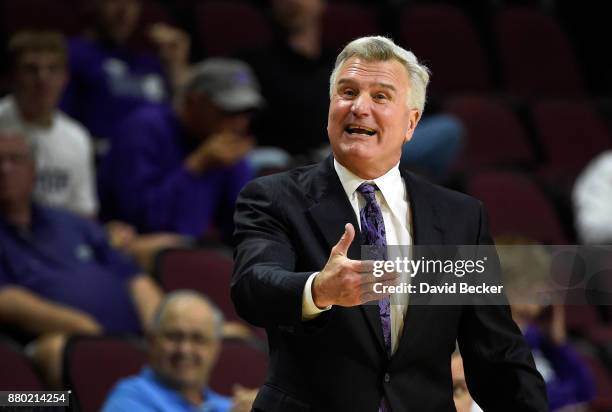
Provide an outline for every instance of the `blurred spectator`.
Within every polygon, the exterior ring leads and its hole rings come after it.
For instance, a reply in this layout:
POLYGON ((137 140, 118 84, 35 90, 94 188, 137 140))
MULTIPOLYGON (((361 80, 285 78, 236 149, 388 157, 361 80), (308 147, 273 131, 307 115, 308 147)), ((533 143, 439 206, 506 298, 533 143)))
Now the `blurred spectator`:
POLYGON ((293 155, 310 155, 316 150, 328 145, 326 130, 328 106, 329 76, 333 68, 334 56, 323 48, 321 43, 322 25, 322 17, 325 7, 324 0, 271 0, 271 6, 275 35, 271 46, 246 52, 239 56, 251 65, 262 86, 262 92, 268 104, 256 120, 254 126, 259 145, 280 147, 293 155))
POLYGON ((232 217, 235 200, 240 190, 253 176, 251 168, 244 156, 253 147, 253 138, 249 136, 251 112, 263 103, 256 80, 248 66, 239 61, 227 59, 210 59, 194 67, 192 76, 177 99, 174 108, 162 107, 141 109, 123 122, 123 138, 114 145, 100 171, 103 207, 107 216, 123 220, 134 225, 142 232, 169 231, 198 238, 211 233, 213 223, 223 238, 230 238, 233 226, 232 217))
MULTIPOLYGON (((253 125, 260 145, 280 147, 298 158, 298 163, 319 160, 329 154, 326 130, 329 101, 329 77, 333 68, 335 53, 325 50, 322 44, 323 20, 326 4, 325 0, 271 0, 271 7, 275 36, 271 46, 241 53, 240 57, 251 65, 262 85, 262 92, 268 104, 253 125)), ((421 120, 410 142, 404 146, 401 164, 435 178, 443 179, 462 148, 463 126, 459 120, 449 115, 440 114, 427 117, 421 120)))
POLYGON ((160 57, 131 49, 128 42, 137 29, 142 6, 142 0, 94 0, 91 5, 95 24, 84 37, 71 39, 69 45, 71 79, 62 102, 62 108, 69 114, 83 123, 97 140, 98 152, 102 157, 107 151, 109 139, 122 138, 117 133, 116 127, 122 119, 143 106, 164 104, 169 100, 173 83, 181 81, 188 69, 189 47, 189 39, 184 32, 163 24, 158 24, 151 28, 150 37, 160 48, 160 57))
POLYGON ((573 203, 575 214, 575 222, 580 241, 585 244, 612 244, 612 151, 606 151, 591 161, 577 179, 573 191, 573 203))
MULTIPOLYGON (((546 307, 535 299, 526 301, 508 291, 513 318, 523 333, 532 350, 537 369, 542 375, 546 383, 549 405, 553 411, 572 406, 574 411, 586 410, 585 406, 594 396, 594 383, 586 366, 567 340, 564 310, 562 306, 554 305, 546 307)), ((542 290, 543 274, 548 274, 550 265, 550 255, 543 246, 526 241, 522 244, 527 246, 499 247, 498 251, 504 279, 505 290, 518 290, 528 284, 535 290, 542 290)))
POLYGON ((61 374, 61 356, 66 333, 140 333, 142 324, 149 322, 161 297, 160 289, 127 258, 111 248, 106 240, 103 229, 91 221, 61 210, 39 205, 32 201, 35 173, 32 152, 26 137, 15 132, 0 131, 0 322, 11 325, 28 334, 30 338, 39 337, 28 345, 28 351, 51 384, 59 384, 61 374))
POLYGON ((14 93, 0 100, 0 127, 20 130, 29 137, 34 147, 36 166, 36 184, 33 198, 43 204, 67 208, 82 215, 93 217, 97 211, 97 195, 95 189, 93 159, 90 137, 84 128, 57 109, 59 99, 68 79, 66 46, 62 35, 55 32, 22 31, 13 36, 9 43, 9 49, 12 60, 14 87, 14 93))
POLYGON ((150 366, 146 366, 138 376, 130 377, 120 381, 112 391, 102 409, 105 412, 163 411, 170 412, 190 411, 225 412, 245 412, 250 411, 256 392, 242 388, 237 388, 232 408, 232 400, 216 393, 208 387, 209 377, 219 355, 222 343, 223 316, 219 309, 206 298, 196 292, 185 290, 178 290, 168 294, 159 306, 148 333, 150 366))
POLYGON ((469 392, 467 387, 463 365, 463 360, 459 352, 455 351, 451 358, 451 369, 453 388, 453 396, 456 412, 471 412, 482 411, 474 402, 469 392))

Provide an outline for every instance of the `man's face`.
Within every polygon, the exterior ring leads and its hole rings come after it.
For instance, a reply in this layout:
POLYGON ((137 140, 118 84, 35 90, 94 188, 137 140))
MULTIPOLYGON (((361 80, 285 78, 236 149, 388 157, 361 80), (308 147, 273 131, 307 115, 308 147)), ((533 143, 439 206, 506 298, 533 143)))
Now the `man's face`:
POLYGON ((320 20, 325 7, 324 0, 273 0, 272 5, 274 14, 281 25, 291 33, 302 31, 307 25, 315 24, 320 20))
POLYGON ((359 58, 354 57, 347 60, 338 73, 331 97, 327 130, 335 158, 344 166, 362 178, 369 179, 379 177, 400 161, 402 145, 411 138, 420 116, 418 110, 409 109, 407 102, 410 90, 410 85, 406 69, 399 61, 395 60, 369 62, 359 58))
POLYGON ((183 107, 186 114, 184 118, 187 127, 190 132, 196 134, 200 139, 205 139, 213 134, 220 133, 231 133, 240 136, 246 136, 250 134, 250 128, 252 113, 248 111, 234 113, 224 111, 215 105, 204 95, 196 93, 187 96, 183 107))
POLYGON ((451 367, 453 386, 453 395, 455 406, 457 412, 470 412, 471 410, 473 401, 467 387, 464 374, 463 362, 461 356, 453 356, 451 362, 451 367))
POLYGON ((179 390, 188 388, 200 390, 206 386, 211 368, 214 366, 220 349, 220 338, 217 334, 213 313, 208 305, 196 299, 182 299, 182 300, 170 303, 161 321, 160 330, 151 339, 151 365, 158 375, 171 386, 179 390))
POLYGON ((16 86, 15 93, 22 103, 26 105, 30 110, 43 114, 52 111, 56 108, 67 81, 67 72, 66 63, 63 56, 57 52, 49 51, 39 51, 33 50, 23 52, 17 59, 15 70, 15 80, 16 86))
POLYGON ((96 11, 99 29, 107 36, 115 42, 119 44, 125 43, 134 32, 137 26, 140 17, 141 9, 141 0, 98 0, 96 11))
POLYGON ((33 191, 35 171, 31 151, 27 144, 21 136, 6 136, 0 135, 0 205, 8 206, 12 206, 16 204, 24 204, 29 202, 33 191))

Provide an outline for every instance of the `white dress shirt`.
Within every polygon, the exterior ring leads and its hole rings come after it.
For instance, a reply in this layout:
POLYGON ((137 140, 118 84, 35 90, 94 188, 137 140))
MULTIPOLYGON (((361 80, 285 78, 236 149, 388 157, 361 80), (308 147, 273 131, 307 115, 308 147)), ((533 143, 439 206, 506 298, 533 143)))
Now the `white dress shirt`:
MULTIPOLYGON (((385 225, 387 245, 400 245, 405 247, 390 249, 388 259, 393 260, 397 257, 409 257, 410 249, 412 243, 410 206, 404 181, 400 174, 398 164, 384 175, 369 181, 379 187, 375 194, 385 225)), ((359 212, 365 205, 365 198, 356 190, 365 180, 360 178, 339 163, 334 158, 334 167, 356 216, 356 220, 361 225, 359 212)), ((391 296, 391 336, 392 352, 396 351, 401 334, 408 302, 408 295, 398 295, 391 296)), ((331 306, 323 309, 318 308, 314 303, 312 296, 312 283, 318 272, 314 272, 309 278, 304 288, 302 308, 302 320, 309 320, 314 318, 324 311, 331 309, 331 306)), ((401 282, 409 282, 409 275, 404 273, 401 282)))

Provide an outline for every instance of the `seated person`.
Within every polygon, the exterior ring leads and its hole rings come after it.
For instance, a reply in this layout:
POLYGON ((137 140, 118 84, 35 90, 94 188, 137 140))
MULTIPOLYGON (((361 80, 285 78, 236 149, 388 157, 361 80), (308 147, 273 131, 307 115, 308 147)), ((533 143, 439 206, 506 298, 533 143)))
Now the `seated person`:
POLYGON ((109 395, 102 409, 105 412, 151 412, 158 411, 175 412, 188 411, 227 412, 250 411, 255 393, 242 388, 237 391, 233 409, 231 400, 214 392, 208 385, 210 374, 218 357, 222 344, 223 316, 219 309, 206 298, 196 292, 187 290, 180 290, 168 293, 158 308, 148 331, 150 366, 145 367, 139 375, 127 378, 119 382, 109 395))
MULTIPOLYGON (((262 48, 242 51, 238 56, 251 65, 262 86, 262 93, 267 103, 254 121, 254 128, 260 145, 279 147, 295 157, 297 164, 321 160, 329 155, 330 151, 326 131, 330 93, 329 86, 329 74, 334 67, 335 53, 325 48, 322 39, 326 0, 301 0, 297 1, 271 0, 269 4, 274 36, 271 45, 262 48)), ((444 180, 462 148, 464 131, 462 123, 455 117, 442 113, 430 115, 428 110, 420 121, 410 142, 404 145, 401 162, 403 166, 438 180, 444 180)))
POLYGON ((610 213, 610 206, 612 202, 612 149, 600 154, 589 163, 576 180, 573 190, 573 203, 576 228, 581 242, 585 244, 612 244, 612 213, 610 213))
POLYGON ((110 247, 103 229, 93 222, 68 212, 36 204, 32 199, 35 176, 32 148, 25 137, 14 132, 0 130, 0 322, 10 325, 28 334, 33 340, 26 349, 51 385, 59 385, 61 374, 61 356, 66 334, 141 333, 143 325, 150 320, 162 294, 156 284, 127 258, 110 247))
POLYGON ((100 170, 101 197, 104 215, 130 223, 142 232, 165 231, 198 238, 210 234, 213 224, 225 239, 229 239, 233 226, 232 217, 235 200, 240 190, 253 176, 252 169, 245 156, 254 144, 249 132, 251 111, 261 106, 263 102, 251 70, 243 62, 227 59, 210 59, 194 67, 191 77, 178 97, 175 107, 141 109, 125 120, 121 139, 116 142, 100 170))
POLYGON ((476 412, 481 410, 474 402, 469 392, 467 387, 463 365, 463 360, 459 352, 455 351, 451 358, 451 369, 453 388, 453 396, 456 412, 476 412))
POLYGON ((94 23, 84 36, 71 39, 69 43, 70 69, 70 82, 62 100, 62 107, 67 113, 81 122, 96 139, 97 152, 101 159, 107 152, 112 139, 116 137, 116 127, 121 120, 142 107, 162 105, 169 103, 175 81, 178 84, 189 70, 189 37, 180 30, 159 24, 150 28, 151 39, 159 48, 159 56, 136 50, 129 45, 136 32, 142 9, 142 0, 95 0, 87 3, 94 23))
POLYGON ((66 46, 62 35, 56 32, 24 31, 14 35, 9 42, 9 48, 13 71, 14 93, 0 100, 0 127, 20 130, 29 137, 35 147, 36 167, 36 184, 34 192, 34 199, 42 204, 66 208, 85 216, 92 217, 97 213, 97 196, 95 188, 92 144, 88 133, 84 127, 57 109, 59 99, 68 79, 66 46))
POLYGON ((569 407, 576 411, 585 410, 584 405, 594 397, 594 383, 586 366, 568 341, 563 307, 557 304, 547 307, 537 301, 537 291, 543 291, 547 289, 551 260, 550 255, 543 246, 527 241, 500 239, 496 240, 504 281, 504 286, 510 303, 513 319, 522 331, 532 351, 536 367, 545 380, 550 409, 554 411, 569 407))

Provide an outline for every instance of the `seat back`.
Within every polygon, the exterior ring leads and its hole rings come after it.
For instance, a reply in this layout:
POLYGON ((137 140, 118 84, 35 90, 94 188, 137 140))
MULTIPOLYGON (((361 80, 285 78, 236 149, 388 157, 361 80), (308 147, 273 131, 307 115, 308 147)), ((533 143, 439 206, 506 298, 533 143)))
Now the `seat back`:
POLYGON ((221 353, 211 376, 210 386, 216 391, 227 396, 231 396, 233 392, 233 386, 239 384, 248 388, 258 388, 264 384, 267 372, 268 362, 268 356, 260 347, 250 341, 242 339, 224 339, 221 353))
POLYGON ((229 286, 232 274, 233 263, 229 249, 205 249, 171 249, 161 252, 157 258, 155 274, 165 291, 170 291, 181 289, 192 289, 207 295, 221 309, 227 320, 234 321, 239 319, 230 298, 230 291, 229 286))
POLYGON ((419 5, 406 8, 401 14, 401 27, 399 37, 399 44, 403 47, 414 52, 418 58, 428 66, 432 73, 430 89, 433 94, 441 95, 451 93, 469 91, 485 91, 490 89, 490 78, 488 66, 483 49, 480 44, 476 31, 470 21, 459 9, 446 5, 419 5), (449 47, 449 39, 452 39, 452 47, 449 47))
POLYGON ((145 364, 147 359, 143 343, 134 339, 115 337, 72 337, 67 342, 64 354, 64 382, 66 387, 71 388, 79 412, 95 412, 99 411, 111 389, 120 379, 137 374, 145 364))

